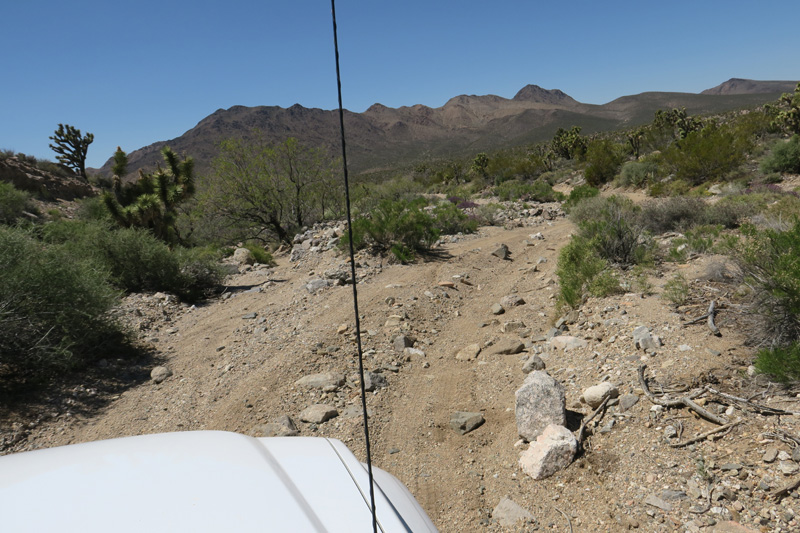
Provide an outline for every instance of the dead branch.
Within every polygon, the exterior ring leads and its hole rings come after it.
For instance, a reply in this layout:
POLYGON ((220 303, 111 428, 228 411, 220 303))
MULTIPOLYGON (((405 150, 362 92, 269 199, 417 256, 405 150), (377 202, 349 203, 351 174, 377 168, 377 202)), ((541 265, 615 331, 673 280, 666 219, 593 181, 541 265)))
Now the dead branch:
POLYGON ((573 529, 571 521, 568 515, 563 511, 557 507, 553 507, 566 518, 569 527, 570 533, 573 533, 573 529))
POLYGON ((744 405, 763 415, 800 415, 800 413, 791 412, 780 409, 767 406, 763 406, 755 403, 745 398, 743 398, 724 393, 715 389, 709 385, 706 385, 706 390, 711 393, 722 398, 735 402, 740 405, 744 405))
POLYGON ((709 307, 708 312, 708 317, 707 324, 713 335, 720 337, 722 335, 714 322, 715 311, 716 301, 712 300, 709 307))
POLYGON ((800 476, 793 481, 789 484, 780 489, 773 492, 770 495, 774 500, 779 501, 784 497, 788 495, 788 493, 800 487, 800 476))
POLYGON ((725 436, 735 426, 741 423, 742 419, 737 419, 737 420, 713 429, 696 436, 689 440, 668 445, 671 447, 676 448, 684 447, 697 442, 704 440, 710 436, 722 433, 719 437, 725 436))
POLYGON ((771 432, 763 433, 764 437, 771 438, 776 438, 787 444, 792 448, 800 446, 800 438, 794 436, 782 430, 776 430, 775 432, 771 432))
POLYGON ((605 394, 601 403, 589 417, 582 421, 578 434, 577 439, 580 447, 585 437, 584 435, 586 427, 591 420, 594 419, 597 414, 605 410, 607 404, 610 399, 609 393, 605 394))
POLYGON ((726 419, 716 415, 705 409, 692 400, 704 393, 706 389, 701 389, 681 398, 673 399, 659 399, 650 391, 644 376, 646 365, 641 365, 638 370, 639 381, 642 388, 651 403, 665 407, 686 407, 694 411, 699 415, 708 420, 720 425, 725 425, 730 422, 726 419))

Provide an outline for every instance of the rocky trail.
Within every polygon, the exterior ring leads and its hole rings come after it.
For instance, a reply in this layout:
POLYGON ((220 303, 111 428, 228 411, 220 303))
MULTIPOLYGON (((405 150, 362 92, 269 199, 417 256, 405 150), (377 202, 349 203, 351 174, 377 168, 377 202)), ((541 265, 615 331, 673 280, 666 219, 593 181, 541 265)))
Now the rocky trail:
MULTIPOLYGON (((574 229, 554 204, 515 213, 503 227, 484 227, 475 235, 444 237, 433 254, 412 265, 400 265, 363 253, 358 254, 358 289, 368 389, 373 463, 403 480, 442 531, 800 531, 798 489, 780 492, 800 477, 800 415, 800 403, 798 392, 747 375, 754 350, 745 346, 738 308, 729 300, 736 287, 706 274, 722 259, 701 255, 678 267, 691 282, 693 301, 677 311, 659 295, 668 276, 651 276, 654 295, 631 293, 590 301, 565 317, 555 315, 557 255, 574 229), (566 408, 565 424, 573 436, 596 409, 581 400, 587 388, 604 383, 615 392, 587 425, 581 454, 549 476, 534 480, 519 459, 531 445, 520 438, 516 392, 529 380, 548 373, 563 390, 566 408), (691 408, 655 405, 660 401, 690 397, 700 409, 735 425, 688 445, 684 442, 720 426, 691 408), (714 336, 704 322, 684 324, 703 314, 713 298, 720 308, 715 320, 722 336, 714 336), (504 243, 511 254, 505 259, 499 249, 504 243), (644 386, 638 374, 643 364, 644 386)), ((118 311, 154 353, 153 359, 131 362, 109 355, 87 377, 25 411, 4 409, 0 414, 0 451, 7 453, 106 438, 166 431, 229 430, 260 436, 295 434, 339 438, 364 460, 351 284, 345 254, 327 246, 335 227, 315 228, 299 239, 292 252, 276 256, 277 266, 246 266, 227 278, 225 294, 199 306, 189 306, 166 294, 130 295, 118 311)))

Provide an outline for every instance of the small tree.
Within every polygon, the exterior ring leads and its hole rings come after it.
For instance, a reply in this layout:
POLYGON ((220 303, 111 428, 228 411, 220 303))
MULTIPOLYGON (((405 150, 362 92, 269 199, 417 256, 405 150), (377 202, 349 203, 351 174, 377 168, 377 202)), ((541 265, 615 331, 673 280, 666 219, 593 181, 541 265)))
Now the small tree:
POLYGON ((583 157, 587 146, 586 139, 580 136, 581 127, 573 126, 569 131, 563 128, 559 128, 556 132, 551 143, 551 149, 556 155, 568 160, 583 157))
POLYGON ((118 146, 116 151, 113 157, 112 173, 116 176, 121 178, 125 176, 127 172, 128 158, 126 153, 118 146))
POLYGON ((85 168, 85 162, 89 145, 93 142, 94 136, 89 132, 83 137, 80 130, 70 125, 59 124, 53 136, 49 137, 55 143, 48 146, 58 154, 57 158, 59 162, 70 168, 74 169, 81 178, 88 181, 85 168))

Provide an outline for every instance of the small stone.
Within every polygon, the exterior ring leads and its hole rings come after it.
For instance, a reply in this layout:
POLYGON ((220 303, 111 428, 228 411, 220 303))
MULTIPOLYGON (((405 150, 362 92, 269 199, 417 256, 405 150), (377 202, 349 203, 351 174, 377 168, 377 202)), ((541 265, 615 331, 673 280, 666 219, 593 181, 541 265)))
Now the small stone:
POLYGON ((528 374, 533 371, 540 370, 538 371, 545 370, 545 363, 538 355, 534 354, 527 359, 523 365, 522 369, 524 373, 528 374))
POLYGON ((672 512, 672 505, 655 495, 649 495, 644 501, 644 503, 658 508, 666 512, 672 512))
POLYGON ((771 463, 775 461, 778 454, 778 450, 775 446, 771 446, 767 448, 762 459, 766 463, 771 463))
POLYGON ((306 284, 305 287, 308 292, 313 294, 324 288, 328 287, 330 284, 329 280, 321 279, 313 279, 306 284))
POLYGON ((578 443, 573 434, 564 426, 550 423, 525 452, 522 453, 519 462, 520 466, 524 472, 536 480, 546 478, 567 467, 572 461, 577 451, 578 443))
POLYGON ((500 315, 506 312, 504 308, 501 304, 497 303, 496 303, 492 305, 491 310, 492 314, 495 315, 500 315))
POLYGON ((474 430, 483 424, 485 420, 483 414, 478 412, 459 412, 461 411, 452 413, 450 421, 450 427, 462 435, 474 430))
POLYGON ((619 409, 621 412, 625 412, 638 403, 639 399, 639 396, 635 394, 625 394, 620 398, 619 409))
POLYGON ((305 376, 296 381, 295 384, 299 387, 317 389, 335 389, 345 384, 345 379, 343 375, 331 372, 324 372, 305 376))
POLYGON ((507 309, 514 307, 520 306, 525 304, 525 300, 521 297, 515 294, 511 294, 513 295, 508 295, 503 297, 500 302, 500 305, 507 309))
POLYGON ((414 339, 408 336, 404 335, 397 335, 393 340, 393 347, 396 352, 403 352, 406 347, 412 347, 414 343, 414 339))
POLYGON ((309 407, 299 414, 300 420, 308 423, 319 424, 337 416, 339 414, 336 408, 332 405, 316 404, 309 407))
POLYGON ((504 497, 492 511, 492 516, 502 527, 509 528, 515 528, 521 522, 532 520, 534 519, 534 515, 507 497, 504 497))
POLYGON ((779 461, 779 470, 785 475, 792 475, 796 473, 800 470, 800 466, 792 461, 779 461))
POLYGON ((507 245, 502 244, 490 254, 497 257, 501 259, 506 260, 510 258, 511 253, 507 245))
POLYGON ((514 340, 502 340, 495 344, 492 350, 495 354, 505 355, 509 355, 521 353, 525 348, 524 343, 514 340))
POLYGON ((613 383, 607 382, 602 383, 588 388, 583 392, 582 398, 590 407, 595 408, 600 406, 605 396, 607 395, 611 398, 615 398, 619 396, 619 390, 613 383))
POLYGON ((380 388, 386 387, 388 383, 386 379, 382 374, 366 371, 364 374, 364 381, 365 391, 370 392, 380 388))
POLYGON ((792 460, 798 463, 800 463, 800 446, 796 446, 793 450, 791 456, 792 460))
POLYGON ((153 382, 157 384, 161 383, 173 374, 169 368, 162 366, 158 366, 153 368, 150 375, 153 382))
POLYGON ((550 339, 550 345, 555 349, 561 349, 565 351, 568 351, 572 349, 583 348, 589 344, 583 339, 577 337, 565 335, 559 335, 561 336, 556 336, 550 339))
POLYGON ((451 281, 440 281, 439 283, 438 281, 438 286, 446 288, 455 288, 455 283, 451 281))
POLYGON ((479 344, 471 344, 459 350, 459 351, 456 355, 456 359, 462 361, 467 361, 475 359, 479 354, 481 352, 481 348, 479 344))
POLYGON ((242 316, 242 319, 247 319, 245 320, 253 319, 257 318, 258 314, 254 312, 250 312, 252 313, 248 313, 242 316))

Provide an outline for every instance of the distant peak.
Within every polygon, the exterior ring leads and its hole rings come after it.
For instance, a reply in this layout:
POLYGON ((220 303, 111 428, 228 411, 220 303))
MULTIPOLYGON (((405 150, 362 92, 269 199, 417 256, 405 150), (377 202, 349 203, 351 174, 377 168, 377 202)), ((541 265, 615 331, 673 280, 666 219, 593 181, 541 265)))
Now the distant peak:
POLYGON ((541 103, 563 103, 566 101, 574 101, 572 98, 560 90, 556 89, 550 90, 544 89, 538 85, 530 84, 520 90, 512 99, 516 101, 525 101, 541 103))

